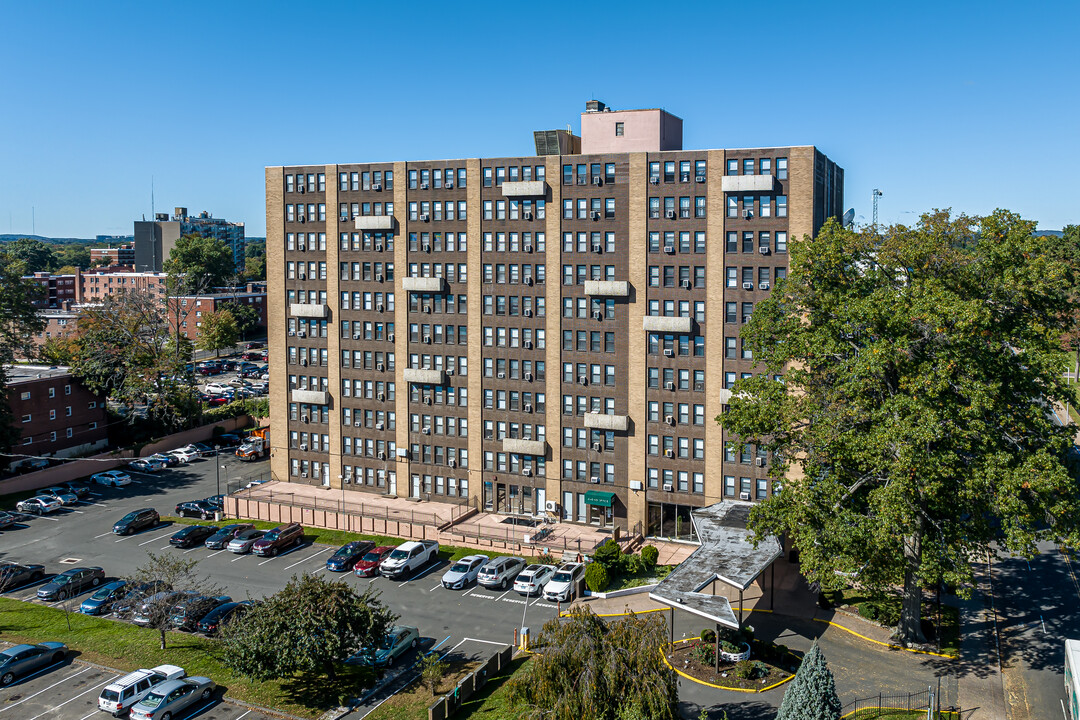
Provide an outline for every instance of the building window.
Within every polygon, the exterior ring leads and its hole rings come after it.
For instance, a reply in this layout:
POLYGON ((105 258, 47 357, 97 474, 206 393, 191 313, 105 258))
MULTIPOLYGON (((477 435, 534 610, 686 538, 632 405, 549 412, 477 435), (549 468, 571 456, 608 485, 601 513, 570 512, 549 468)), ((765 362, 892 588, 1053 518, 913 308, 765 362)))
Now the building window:
POLYGON ((624 135, 624 122, 615 122, 615 136, 620 137, 624 135))

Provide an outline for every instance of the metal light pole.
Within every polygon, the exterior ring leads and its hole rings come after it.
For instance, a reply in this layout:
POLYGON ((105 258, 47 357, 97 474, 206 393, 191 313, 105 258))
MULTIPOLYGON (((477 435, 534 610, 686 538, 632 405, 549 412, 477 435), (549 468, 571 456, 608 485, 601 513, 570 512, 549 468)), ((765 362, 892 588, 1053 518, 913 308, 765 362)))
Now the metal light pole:
POLYGON ((215 444, 215 455, 216 477, 216 484, 217 490, 216 495, 219 496, 221 495, 220 490, 220 470, 222 466, 220 464, 220 446, 215 444))

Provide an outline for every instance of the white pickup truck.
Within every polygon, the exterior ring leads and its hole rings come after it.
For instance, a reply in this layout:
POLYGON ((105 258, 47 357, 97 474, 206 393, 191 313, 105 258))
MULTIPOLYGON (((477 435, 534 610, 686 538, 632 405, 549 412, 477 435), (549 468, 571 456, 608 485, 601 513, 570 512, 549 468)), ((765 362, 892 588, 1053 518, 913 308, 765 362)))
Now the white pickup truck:
POLYGON ((392 551, 379 567, 380 574, 388 578, 399 579, 409 576, 438 559, 439 545, 437 541, 410 541, 402 544, 392 551))

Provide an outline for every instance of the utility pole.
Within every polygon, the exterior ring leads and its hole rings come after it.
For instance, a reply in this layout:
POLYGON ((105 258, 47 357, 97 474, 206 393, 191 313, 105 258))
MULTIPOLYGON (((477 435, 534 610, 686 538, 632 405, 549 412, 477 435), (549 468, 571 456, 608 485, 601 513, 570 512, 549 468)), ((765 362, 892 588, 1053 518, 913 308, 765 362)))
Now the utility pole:
POLYGON ((874 227, 876 228, 878 221, 878 198, 883 195, 882 191, 874 187, 873 192, 873 209, 872 214, 874 227))

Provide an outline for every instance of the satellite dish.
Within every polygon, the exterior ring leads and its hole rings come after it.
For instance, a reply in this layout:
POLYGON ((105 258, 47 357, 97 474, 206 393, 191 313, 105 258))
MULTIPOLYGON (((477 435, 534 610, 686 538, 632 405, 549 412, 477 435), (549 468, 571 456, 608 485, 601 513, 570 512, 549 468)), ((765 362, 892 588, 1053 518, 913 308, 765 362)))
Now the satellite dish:
POLYGON ((854 221, 855 213, 854 208, 850 208, 843 216, 842 221, 842 227, 850 227, 854 221))

